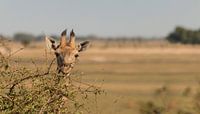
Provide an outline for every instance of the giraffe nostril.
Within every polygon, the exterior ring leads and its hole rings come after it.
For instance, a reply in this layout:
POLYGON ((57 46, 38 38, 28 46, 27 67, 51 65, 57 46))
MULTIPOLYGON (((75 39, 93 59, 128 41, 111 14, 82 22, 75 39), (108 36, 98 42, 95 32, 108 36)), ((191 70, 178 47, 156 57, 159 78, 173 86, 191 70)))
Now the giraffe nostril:
POLYGON ((77 54, 75 54, 76 59, 78 57, 80 56, 77 54))
POLYGON ((55 55, 58 56, 59 56, 59 53, 55 52, 55 55))

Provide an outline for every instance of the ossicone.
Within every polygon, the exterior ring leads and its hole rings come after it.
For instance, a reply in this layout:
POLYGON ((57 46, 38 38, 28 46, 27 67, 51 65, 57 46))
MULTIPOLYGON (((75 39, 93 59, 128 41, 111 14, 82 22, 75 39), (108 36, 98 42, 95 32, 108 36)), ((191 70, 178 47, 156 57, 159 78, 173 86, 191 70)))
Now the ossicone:
POLYGON ((75 34, 73 30, 73 28, 70 33, 70 36, 73 37, 75 36, 75 34))
POLYGON ((61 34, 61 36, 66 36, 67 32, 67 29, 65 29, 61 34))

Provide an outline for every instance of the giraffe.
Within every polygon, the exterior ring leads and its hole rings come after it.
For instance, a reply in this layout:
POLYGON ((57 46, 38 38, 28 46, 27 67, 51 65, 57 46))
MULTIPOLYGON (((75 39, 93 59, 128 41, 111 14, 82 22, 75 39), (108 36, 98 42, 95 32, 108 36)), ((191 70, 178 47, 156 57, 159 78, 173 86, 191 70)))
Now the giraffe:
POLYGON ((70 38, 67 42, 67 30, 65 29, 61 34, 60 41, 61 42, 57 45, 55 40, 47 36, 45 37, 47 45, 50 45, 50 48, 53 49, 54 53, 56 57, 57 63, 57 72, 59 73, 68 74, 73 68, 75 64, 79 57, 79 53, 85 51, 86 49, 89 45, 89 41, 84 41, 78 44, 78 46, 76 46, 75 39, 75 34, 72 28, 70 34, 70 38))

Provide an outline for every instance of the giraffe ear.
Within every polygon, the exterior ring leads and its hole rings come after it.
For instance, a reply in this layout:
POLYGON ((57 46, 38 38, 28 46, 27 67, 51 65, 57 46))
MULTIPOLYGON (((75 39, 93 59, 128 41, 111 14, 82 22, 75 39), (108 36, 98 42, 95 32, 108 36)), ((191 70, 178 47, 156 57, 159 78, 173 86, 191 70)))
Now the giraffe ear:
POLYGON ((54 49, 52 50, 56 50, 58 48, 58 44, 57 43, 54 39, 47 36, 45 38, 46 48, 49 50, 54 49))
POLYGON ((90 43, 89 41, 84 41, 80 43, 79 43, 78 47, 78 51, 81 52, 86 50, 90 43))

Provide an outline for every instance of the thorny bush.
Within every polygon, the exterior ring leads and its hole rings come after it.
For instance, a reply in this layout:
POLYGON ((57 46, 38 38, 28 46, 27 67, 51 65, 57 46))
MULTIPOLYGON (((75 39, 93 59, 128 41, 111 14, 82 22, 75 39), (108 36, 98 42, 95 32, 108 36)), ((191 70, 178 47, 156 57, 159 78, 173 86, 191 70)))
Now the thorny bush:
POLYGON ((0 61, 1 70, 0 71, 0 113, 37 113, 41 114, 45 113, 70 114, 81 114, 85 112, 89 113, 87 108, 85 107, 85 103, 89 101, 91 95, 98 95, 102 92, 100 88, 87 83, 82 82, 82 81, 77 79, 77 77, 70 74, 58 74, 55 70, 51 70, 52 64, 54 64, 55 59, 51 62, 46 71, 43 71, 38 69, 18 68, 12 68, 12 66, 9 66, 7 58, 1 56, 0 61))

